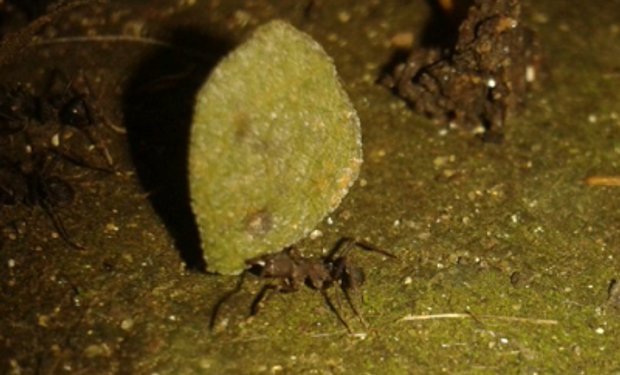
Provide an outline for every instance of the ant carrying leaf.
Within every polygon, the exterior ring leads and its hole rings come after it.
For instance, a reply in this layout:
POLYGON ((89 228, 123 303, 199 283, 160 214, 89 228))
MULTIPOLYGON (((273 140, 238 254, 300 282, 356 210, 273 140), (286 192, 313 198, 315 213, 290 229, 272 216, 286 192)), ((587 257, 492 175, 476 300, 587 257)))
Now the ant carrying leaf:
MULTIPOLYGON (((213 329, 220 309, 225 302, 235 294, 240 291, 247 274, 252 274, 264 280, 271 280, 275 281, 264 285, 254 298, 251 304, 249 316, 253 316, 257 314, 263 301, 267 298, 269 292, 289 293, 298 292, 304 285, 321 293, 330 309, 345 327, 349 333, 353 332, 350 326, 328 295, 327 290, 336 286, 344 295, 349 307, 362 324, 367 328, 367 324, 353 302, 350 292, 358 290, 363 284, 365 280, 363 269, 350 261, 350 254, 353 249, 359 249, 380 254, 392 258, 397 258, 394 255, 365 242, 351 238, 342 238, 327 257, 321 258, 311 258, 303 257, 295 247, 288 247, 282 252, 261 257, 247 262, 250 267, 242 275, 237 287, 228 293, 218 301, 212 314, 210 327, 213 329)), ((340 295, 336 292, 339 307, 341 304, 340 295)))

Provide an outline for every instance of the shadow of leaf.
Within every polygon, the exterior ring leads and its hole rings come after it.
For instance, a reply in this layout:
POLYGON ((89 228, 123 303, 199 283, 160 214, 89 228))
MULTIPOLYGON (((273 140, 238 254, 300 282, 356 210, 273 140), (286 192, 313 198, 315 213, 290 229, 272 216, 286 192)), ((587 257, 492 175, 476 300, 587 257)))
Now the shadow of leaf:
POLYGON ((145 58, 131 78, 123 103, 130 151, 141 183, 149 195, 150 201, 174 239, 183 259, 189 268, 204 270, 206 265, 202 256, 199 235, 190 206, 187 159, 189 138, 195 95, 219 60, 232 49, 232 43, 224 39, 191 30, 179 30, 174 32, 169 48, 161 48, 145 58))

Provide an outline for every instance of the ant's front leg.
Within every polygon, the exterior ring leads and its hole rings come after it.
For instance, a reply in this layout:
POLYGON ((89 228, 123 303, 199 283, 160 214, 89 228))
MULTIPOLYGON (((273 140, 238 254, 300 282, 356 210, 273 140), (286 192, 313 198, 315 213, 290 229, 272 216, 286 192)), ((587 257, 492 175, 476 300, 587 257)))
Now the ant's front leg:
POLYGON ((395 255, 387 251, 380 248, 365 241, 356 239, 355 241, 354 239, 354 245, 363 250, 371 252, 375 252, 391 258, 397 259, 398 257, 395 255))
POLYGON ((289 282, 288 279, 279 279, 280 285, 268 284, 263 286, 256 296, 253 300, 250 309, 250 316, 255 316, 259 312, 261 307, 261 303, 268 298, 272 293, 270 292, 276 291, 280 293, 292 293, 298 291, 298 287, 293 283, 289 282))
MULTIPOLYGON (((58 203, 52 201, 46 197, 41 197, 39 203, 40 206, 48 217, 49 217, 58 233, 65 243, 77 250, 85 250, 85 247, 73 241, 65 228, 64 223, 60 215, 56 210, 58 205, 65 203, 61 201, 58 203)), ((53 179, 54 175, 49 181, 41 182, 44 184, 49 184, 58 190, 60 186, 61 188, 70 187, 70 186, 60 179, 53 179), (66 185, 66 186, 59 185, 59 181, 66 185)), ((59 199, 68 199, 66 196, 58 196, 59 199)), ((66 194, 73 193, 72 189, 66 194)), ((57 190, 51 193, 59 193, 57 190)), ((50 191, 45 193, 50 195, 50 191)))
MULTIPOLYGON (((339 321, 344 325, 347 330, 349 334, 353 334, 353 332, 350 326, 346 320, 344 318, 337 307, 335 306, 329 297, 326 289, 321 289, 320 292, 329 308, 336 316, 339 321)), ((337 299, 340 302, 337 304, 341 305, 340 299, 339 298, 337 293, 336 291, 337 299)))
POLYGON ((266 299, 264 298, 266 297, 268 292, 277 289, 276 285, 270 284, 266 284, 268 285, 264 285, 253 300, 250 307, 250 312, 249 316, 255 316, 259 311, 261 307, 261 302, 266 299))
MULTIPOLYGON (((356 317, 358 318, 365 328, 369 328, 367 323, 354 304, 350 291, 354 291, 359 290, 365 281, 365 275, 362 268, 350 264, 346 264, 340 280, 340 288, 345 296, 346 301, 356 317)), ((360 301, 364 300, 360 295, 360 301)))
POLYGON ((355 245, 357 241, 356 239, 348 237, 342 237, 337 243, 332 250, 325 259, 326 263, 330 262, 334 263, 338 259, 345 257, 355 245), (340 254, 337 258, 336 256, 339 252, 340 254))
POLYGON ((212 332, 214 330, 216 321, 220 311, 225 302, 226 302, 236 294, 241 291, 243 285, 245 280, 246 272, 241 274, 241 275, 234 289, 228 292, 217 301, 214 307, 210 319, 209 328, 212 332))
POLYGON ((337 259, 341 258, 345 258, 352 249, 357 248, 367 251, 371 252, 375 252, 391 258, 398 258, 395 255, 378 247, 360 239, 356 238, 349 237, 345 237, 340 239, 336 245, 330 253, 326 258, 326 262, 336 262, 337 259), (336 256, 339 252, 340 256, 336 256))
MULTIPOLYGON (((338 289, 340 289, 344 295, 347 303, 355 315, 366 328, 369 327, 361 315, 353 302, 350 290, 359 290, 365 281, 365 276, 362 268, 354 265, 350 264, 347 257, 344 255, 331 262, 331 275, 332 279, 338 286, 335 292, 337 303, 340 308, 342 307, 342 301, 338 289)), ((338 316, 338 312, 334 307, 330 306, 330 307, 338 316)), ((331 304, 325 293, 324 296, 328 304, 331 304)), ((339 319, 348 327, 345 321, 339 316, 339 319)), ((351 246, 345 250, 348 250, 354 246, 351 246)), ((354 245, 356 243, 352 242, 350 243, 354 245)))

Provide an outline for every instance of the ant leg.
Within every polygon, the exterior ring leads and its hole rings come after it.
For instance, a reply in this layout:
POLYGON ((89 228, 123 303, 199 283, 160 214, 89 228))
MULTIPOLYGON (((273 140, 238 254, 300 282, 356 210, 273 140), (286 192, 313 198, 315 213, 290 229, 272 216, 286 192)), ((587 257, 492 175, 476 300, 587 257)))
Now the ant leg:
POLYGON ((280 285, 268 284, 263 286, 254 299, 251 305, 250 312, 250 316, 256 315, 259 311, 261 306, 261 302, 274 293, 267 295, 268 292, 272 291, 276 291, 280 293, 292 293, 298 291, 299 289, 297 285, 289 282, 291 281, 287 279, 280 279, 280 285))
POLYGON ((384 255, 388 257, 397 259, 398 257, 395 255, 385 250, 379 248, 367 242, 360 240, 354 240, 354 244, 358 247, 366 251, 375 252, 384 255))
POLYGON ((328 255, 326 258, 328 260, 332 260, 335 258, 336 254, 341 253, 341 255, 337 258, 341 258, 345 257, 356 244, 357 242, 354 238, 345 237, 340 239, 336 245, 328 255))
POLYGON ((397 258, 397 256, 372 244, 369 243, 358 238, 345 237, 339 240, 333 251, 328 255, 327 259, 334 259, 336 254, 340 252, 339 258, 344 258, 353 248, 357 247, 363 250, 371 252, 375 252, 391 258, 397 258))
POLYGON ((353 334, 353 332, 349 325, 342 315, 333 303, 329 297, 326 291, 326 290, 321 289, 320 291, 325 301, 329 308, 336 316, 340 322, 344 325, 347 330, 349 334, 353 334))
POLYGON ((55 153, 58 155, 64 160, 76 166, 87 169, 101 172, 110 173, 114 173, 114 169, 103 166, 96 166, 90 164, 74 152, 67 148, 63 148, 62 151, 58 150, 55 153))
POLYGON ((43 207, 44 212, 50 219, 59 235, 62 239, 66 243, 71 247, 77 250, 85 250, 85 247, 76 243, 70 239, 70 237, 59 215, 55 213, 51 209, 47 207, 43 207))
POLYGON ((74 242, 70 237, 59 214, 55 210, 54 205, 58 203, 64 203, 73 201, 74 197, 74 193, 70 186, 59 179, 55 179, 53 185, 51 180, 55 177, 47 177, 57 165, 60 155, 56 153, 50 163, 44 166, 40 176, 34 178, 39 181, 35 183, 33 194, 33 202, 38 202, 42 209, 51 220, 55 228, 58 232, 61 238, 68 244, 75 249, 84 251, 84 247, 74 242), (53 190, 52 186, 57 187, 53 190))
POLYGON ((359 289, 359 286, 363 284, 364 280, 364 275, 361 269, 357 267, 347 266, 345 263, 345 258, 340 257, 336 261, 336 267, 333 275, 339 286, 335 291, 337 301, 339 306, 342 306, 341 298, 338 289, 340 289, 344 295, 348 305, 358 319, 367 330, 368 324, 363 318, 353 302, 351 294, 349 291, 359 289))
POLYGON ((41 202, 41 205, 45 213, 49 216, 52 221, 55 228, 58 232, 61 238, 69 245, 73 248, 77 250, 85 250, 85 247, 81 245, 74 242, 70 237, 63 223, 61 218, 58 213, 53 212, 53 210, 47 203, 41 202))
POLYGON ((343 288, 345 287, 341 286, 341 289, 344 294, 348 304, 353 312, 354 314, 366 329, 368 329, 368 324, 355 306, 348 288, 343 288))
POLYGON ((259 311, 261 306, 261 302, 266 299, 268 291, 278 290, 278 287, 272 284, 266 284, 268 285, 264 285, 253 300, 250 307, 250 312, 249 316, 255 316, 259 311))
POLYGON ((41 162, 42 166, 40 174, 44 178, 49 176, 56 168, 62 155, 61 154, 57 152, 53 152, 53 156, 46 155, 44 160, 41 162))
POLYGON ((219 314, 221 308, 224 304, 226 302, 233 296, 239 292, 242 288, 245 278, 246 272, 243 272, 240 277, 235 288, 230 291, 223 296, 217 301, 211 314, 209 325, 209 330, 212 331, 214 330, 216 321, 219 314))
MULTIPOLYGON (((96 128, 99 122, 101 116, 88 99, 91 95, 91 86, 87 78, 82 69, 80 69, 80 74, 86 88, 86 93, 80 95, 82 104, 91 126, 86 126, 84 129, 89 139, 98 149, 110 167, 114 167, 114 161, 99 132, 92 128, 96 128)), ((102 120, 105 126, 108 122, 106 117, 102 120)), ((116 130, 112 126, 111 129, 116 130)))
MULTIPOLYGON (((76 73, 71 76, 71 77, 67 82, 62 94, 64 96, 68 94, 70 89, 73 85, 74 81, 75 81, 78 74, 82 73, 82 69, 79 69, 79 73, 76 72, 76 73)), ((58 74, 62 79, 66 80, 67 77, 59 70, 57 70, 58 74)))

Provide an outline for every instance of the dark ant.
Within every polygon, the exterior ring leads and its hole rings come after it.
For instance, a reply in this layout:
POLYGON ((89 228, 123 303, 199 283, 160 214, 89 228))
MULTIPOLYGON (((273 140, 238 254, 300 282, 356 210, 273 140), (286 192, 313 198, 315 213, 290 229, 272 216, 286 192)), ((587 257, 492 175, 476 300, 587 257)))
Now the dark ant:
MULTIPOLYGON (((349 259, 349 253, 355 248, 384 255, 391 258, 396 258, 395 255, 362 241, 351 238, 342 238, 327 257, 316 259, 303 257, 295 247, 288 247, 282 252, 257 258, 246 262, 251 267, 243 273, 240 281, 236 288, 218 301, 211 318, 210 326, 212 330, 220 308, 226 301, 240 290, 246 274, 252 274, 266 280, 272 279, 278 281, 275 284, 271 283, 264 285, 251 302, 250 317, 258 313, 261 302, 266 298, 268 291, 275 291, 281 293, 292 293, 300 290, 303 285, 320 292, 330 309, 346 328, 348 332, 353 333, 350 326, 328 296, 327 290, 337 285, 344 295, 351 310, 366 328, 367 324, 353 303, 350 292, 357 290, 362 286, 365 280, 363 269, 351 263, 349 259)), ((341 305, 339 294, 336 293, 339 305, 341 305)))
POLYGON ((45 167, 33 166, 28 169, 23 162, 21 165, 13 164, 5 160, 0 160, 0 209, 4 206, 21 205, 32 208, 38 206, 47 214, 62 239, 74 249, 84 249, 81 245, 77 244, 71 240, 60 217, 56 211, 58 207, 65 206, 73 202, 75 195, 74 190, 69 183, 57 176, 51 174, 56 165, 59 155, 58 155, 45 167))
MULTIPOLYGON (((20 205, 32 208, 37 207, 41 208, 53 223, 60 237, 73 248, 82 249, 82 247, 71 240, 57 211, 59 207, 70 204, 74 200, 75 193, 71 185, 59 176, 52 174, 61 159, 81 167, 109 172, 109 168, 101 167, 102 162, 112 167, 112 160, 104 143, 99 135, 97 125, 98 119, 89 99, 88 90, 78 91, 77 86, 77 74, 67 83, 63 83, 59 72, 55 71, 50 78, 43 94, 37 95, 25 86, 19 84, 12 87, 0 87, 0 209, 5 206, 20 205), (92 148, 99 149, 102 158, 96 160, 88 157, 92 148)), ((87 87, 83 73, 80 87, 87 87)))
POLYGON ((30 154, 42 154, 53 152, 61 153, 64 158, 78 165, 92 169, 107 171, 113 166, 113 160, 100 134, 98 125, 102 122, 89 98, 89 89, 83 74, 79 73, 82 90, 77 89, 78 74, 68 81, 62 79, 60 72, 56 71, 50 76, 44 95, 36 95, 20 85, 10 88, 0 87, 0 144, 6 150, 10 146, 18 146, 11 153, 15 155, 22 155, 22 159, 30 154), (90 148, 95 148, 99 153, 99 159, 90 157, 90 148))
POLYGON ((38 116, 42 124, 59 123, 61 133, 78 131, 85 135, 90 143, 98 150, 109 167, 113 166, 113 160, 99 133, 97 124, 101 122, 89 97, 90 93, 86 79, 81 70, 67 81, 58 70, 53 73, 46 89, 47 94, 42 96, 38 97, 38 116), (76 88, 79 80, 81 89, 76 88), (67 84, 59 88, 63 81, 67 84))
POLYGON ((0 145, 18 145, 12 154, 43 154, 51 151, 59 153, 76 164, 94 169, 109 171, 108 168, 113 166, 114 162, 101 136, 99 126, 103 121, 95 109, 91 99, 85 77, 81 72, 68 81, 64 80, 60 72, 56 71, 50 76, 43 95, 34 94, 19 84, 14 87, 0 87, 0 145), (89 157, 91 148, 97 149, 100 157, 96 159, 89 157))

